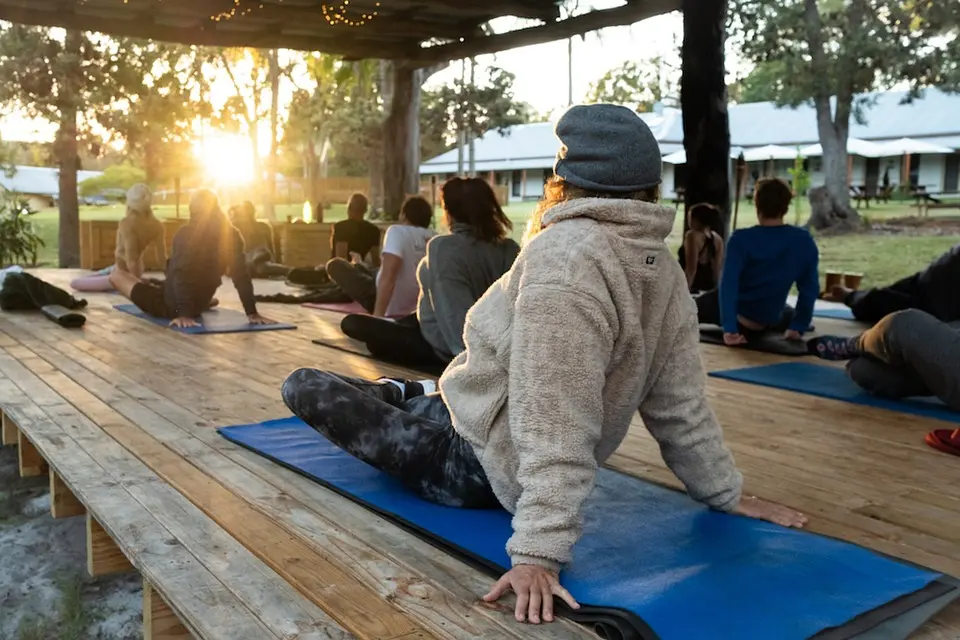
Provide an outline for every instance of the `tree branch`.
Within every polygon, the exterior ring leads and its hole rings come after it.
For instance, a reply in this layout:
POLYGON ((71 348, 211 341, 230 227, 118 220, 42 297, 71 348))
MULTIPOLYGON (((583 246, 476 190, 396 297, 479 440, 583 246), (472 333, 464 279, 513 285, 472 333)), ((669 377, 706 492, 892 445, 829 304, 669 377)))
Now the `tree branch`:
POLYGON ((235 89, 237 95, 242 101, 244 105, 244 111, 243 115, 248 127, 253 128, 253 120, 249 113, 249 108, 246 100, 243 96, 243 93, 233 73, 229 62, 222 50, 219 54, 219 58, 225 70, 235 89))

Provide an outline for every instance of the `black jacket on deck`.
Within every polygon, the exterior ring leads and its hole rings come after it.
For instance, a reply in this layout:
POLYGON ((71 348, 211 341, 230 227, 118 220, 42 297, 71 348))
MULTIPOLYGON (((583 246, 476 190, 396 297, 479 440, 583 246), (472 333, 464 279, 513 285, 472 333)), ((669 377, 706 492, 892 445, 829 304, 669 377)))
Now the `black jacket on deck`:
POLYGON ((180 229, 174 237, 171 254, 166 267, 166 277, 164 285, 164 301, 177 317, 194 318, 200 316, 222 283, 222 276, 229 274, 238 293, 245 312, 249 315, 256 313, 253 285, 246 264, 243 239, 238 230, 224 218, 202 222, 191 222, 180 229))

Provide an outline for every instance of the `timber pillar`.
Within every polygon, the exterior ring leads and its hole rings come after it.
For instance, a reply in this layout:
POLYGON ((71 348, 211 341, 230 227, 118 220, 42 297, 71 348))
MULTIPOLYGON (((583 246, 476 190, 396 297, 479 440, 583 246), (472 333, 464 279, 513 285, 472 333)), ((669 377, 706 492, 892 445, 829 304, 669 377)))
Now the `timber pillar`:
POLYGON ((724 236, 729 227, 731 211, 730 192, 730 141, 725 70, 725 31, 727 0, 682 0, 684 31, 682 51, 681 107, 683 116, 684 142, 687 163, 686 208, 703 201, 720 207, 724 217, 724 236))

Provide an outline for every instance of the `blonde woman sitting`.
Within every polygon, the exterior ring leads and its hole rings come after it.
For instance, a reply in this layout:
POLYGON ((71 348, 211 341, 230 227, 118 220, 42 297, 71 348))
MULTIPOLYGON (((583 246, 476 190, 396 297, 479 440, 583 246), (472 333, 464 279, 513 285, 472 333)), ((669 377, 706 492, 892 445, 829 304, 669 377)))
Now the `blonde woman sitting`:
POLYGON ((126 214, 119 224, 117 236, 114 266, 93 275, 76 279, 71 284, 72 288, 79 291, 94 292, 112 291, 113 287, 110 282, 109 274, 114 268, 127 272, 139 279, 145 271, 143 255, 152 244, 161 265, 166 263, 165 237, 163 224, 154 216, 152 209, 152 194, 148 186, 141 183, 133 186, 128 190, 126 200, 126 214))

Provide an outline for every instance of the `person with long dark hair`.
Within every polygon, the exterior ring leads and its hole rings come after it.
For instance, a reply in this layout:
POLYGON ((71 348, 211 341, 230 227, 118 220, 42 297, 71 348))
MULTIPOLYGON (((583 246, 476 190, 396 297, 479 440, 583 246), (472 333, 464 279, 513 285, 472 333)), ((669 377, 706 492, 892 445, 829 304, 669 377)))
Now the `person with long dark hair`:
POLYGON ((503 508, 512 513, 513 534, 505 547, 513 566, 483 598, 491 603, 511 590, 517 594, 515 619, 536 623, 553 620, 555 596, 574 608, 579 606, 557 578, 582 533, 585 503, 594 486, 597 472, 624 440, 637 410, 660 448, 665 461, 695 499, 712 508, 790 526, 802 526, 807 519, 795 510, 742 494, 742 478, 708 402, 695 306, 685 284, 684 274, 664 242, 673 227, 676 210, 657 204, 662 168, 660 148, 652 132, 633 110, 613 105, 572 107, 556 125, 561 145, 553 177, 529 228, 530 237, 510 271, 497 281, 468 313, 464 333, 466 349, 449 364, 439 383, 440 393, 428 393, 421 383, 384 380, 369 382, 308 368, 293 372, 282 385, 282 397, 292 412, 340 448, 397 479, 422 499, 453 508, 503 508))
POLYGON ((684 270, 690 292, 694 294, 714 289, 718 286, 723 262, 724 242, 721 234, 722 228, 722 218, 718 209, 709 203, 699 203, 692 206, 688 213, 688 230, 685 234, 683 242, 678 254, 680 265, 684 270))
POLYGON ((256 307, 253 285, 247 269, 243 240, 239 232, 221 210, 216 194, 204 188, 194 193, 189 203, 190 221, 178 231, 174 238, 171 255, 167 263, 165 282, 159 286, 143 281, 128 272, 119 269, 110 274, 110 281, 116 290, 147 314, 171 320, 171 326, 182 327, 199 326, 198 319, 202 312, 210 307, 224 275, 230 275, 251 324, 270 324, 274 323, 259 314, 256 307))
POLYGON ((371 354, 382 359, 413 366, 445 364, 464 350, 463 329, 467 312, 495 281, 510 269, 519 251, 517 243, 508 237, 513 226, 500 206, 492 189, 484 180, 477 178, 452 178, 441 187, 444 221, 451 233, 433 238, 427 245, 425 258, 419 264, 417 274, 420 290, 416 313, 395 322, 366 315, 351 315, 343 319, 341 327, 345 334, 366 343, 371 354))

